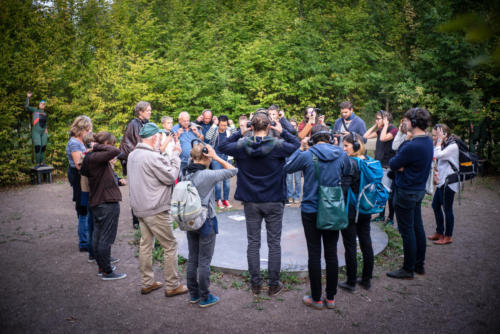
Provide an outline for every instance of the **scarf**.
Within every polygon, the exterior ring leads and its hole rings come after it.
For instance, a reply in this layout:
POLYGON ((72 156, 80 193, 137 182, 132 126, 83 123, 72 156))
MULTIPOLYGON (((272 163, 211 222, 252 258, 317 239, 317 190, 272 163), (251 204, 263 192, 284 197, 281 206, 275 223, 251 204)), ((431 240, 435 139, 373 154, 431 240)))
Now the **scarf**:
POLYGON ((354 119, 355 117, 354 111, 351 116, 348 118, 344 120, 349 121, 350 121, 354 119))
POLYGON ((205 165, 197 163, 195 163, 191 161, 188 165, 183 171, 182 173, 185 177, 188 174, 193 174, 197 172, 197 171, 204 170, 207 168, 205 165))
POLYGON ((456 142, 456 138, 455 135, 451 134, 442 142, 441 147, 441 149, 444 149, 449 145, 456 142))

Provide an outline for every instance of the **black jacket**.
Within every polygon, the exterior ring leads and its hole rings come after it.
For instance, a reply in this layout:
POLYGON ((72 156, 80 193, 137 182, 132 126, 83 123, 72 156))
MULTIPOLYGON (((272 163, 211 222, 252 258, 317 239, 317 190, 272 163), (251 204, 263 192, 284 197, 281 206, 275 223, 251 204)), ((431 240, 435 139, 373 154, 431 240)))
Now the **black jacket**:
POLYGON ((119 157, 120 160, 125 161, 128 159, 128 155, 134 150, 136 145, 141 141, 139 133, 144 124, 148 123, 149 121, 145 119, 142 120, 138 118, 135 118, 128 124, 121 142, 120 145, 120 150, 122 154, 119 157))

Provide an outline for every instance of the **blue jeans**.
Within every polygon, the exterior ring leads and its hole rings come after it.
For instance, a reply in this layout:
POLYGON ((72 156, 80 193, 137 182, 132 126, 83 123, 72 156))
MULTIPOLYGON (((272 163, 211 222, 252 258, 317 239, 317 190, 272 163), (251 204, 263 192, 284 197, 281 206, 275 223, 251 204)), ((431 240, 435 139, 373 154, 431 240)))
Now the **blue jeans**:
MULTIPOLYGON (((228 200, 229 198, 230 186, 230 179, 226 179, 222 181, 215 184, 215 196, 217 201, 220 200, 228 200), (221 189, 221 185, 224 193, 222 198, 221 189)), ((212 161, 212 169, 215 170, 223 169, 222 165, 218 162, 216 161, 212 161)))
POLYGON ((82 193, 81 188, 81 177, 79 171, 73 167, 68 167, 68 178, 69 182, 72 187, 73 191, 73 200, 75 203, 75 209, 77 214, 78 220, 78 226, 79 248, 89 248, 88 239, 88 211, 86 205, 82 205, 81 200, 82 193))
POLYGON ((89 210, 88 217, 88 242, 89 248, 88 246, 89 257, 95 257, 93 241, 93 235, 94 227, 93 216, 91 212, 89 206, 88 208, 88 212, 89 210))
POLYGON ((405 190, 396 188, 394 196, 394 207, 398 225, 398 229, 401 235, 403 242, 404 259, 403 268, 409 272, 413 272, 415 267, 420 268, 424 266, 426 249, 426 238, 421 215, 421 203, 425 194, 425 190, 405 190))
POLYGON ((188 161, 181 161, 180 168, 179 177, 179 179, 182 174, 183 176, 183 170, 187 167, 188 163, 188 161))
POLYGON ((78 215, 78 230, 79 244, 79 248, 85 248, 89 249, 90 248, 88 238, 88 214, 86 215, 78 215))
POLYGON ((87 231, 88 239, 87 237, 88 249, 89 257, 94 257, 93 241, 93 229, 94 231, 93 225, 94 227, 93 220, 93 216, 89 206, 89 193, 87 192, 83 192, 82 190, 81 195, 81 205, 87 207, 87 231))
POLYGON ((440 186, 442 187, 436 188, 436 189, 432 204, 432 209, 433 207, 437 227, 435 233, 451 237, 453 233, 454 223, 453 204, 454 200, 455 192, 448 187, 440 186), (445 232, 444 221, 446 220, 446 230, 445 232), (444 215, 446 219, 444 219, 443 214, 444 209, 444 215))
POLYGON ((214 250, 216 238, 215 230, 209 234, 204 236, 197 231, 188 231, 187 236, 189 253, 187 267, 187 285, 191 298, 201 298, 203 301, 208 299, 210 280, 210 265, 214 250))
POLYGON ((292 198, 296 200, 300 200, 301 194, 301 176, 302 172, 300 171, 296 171, 298 172, 287 174, 286 178, 287 186, 287 196, 288 198, 292 198))

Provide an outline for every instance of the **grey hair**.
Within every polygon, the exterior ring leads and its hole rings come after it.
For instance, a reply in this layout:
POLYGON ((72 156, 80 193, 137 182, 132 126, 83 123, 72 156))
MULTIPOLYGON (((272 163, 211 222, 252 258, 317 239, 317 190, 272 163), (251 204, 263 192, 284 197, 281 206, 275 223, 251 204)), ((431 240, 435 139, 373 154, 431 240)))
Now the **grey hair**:
POLYGON ((138 116, 140 111, 144 111, 149 107, 152 105, 148 102, 144 101, 139 101, 135 106, 134 110, 136 115, 138 116))
POLYGON ((188 116, 186 117, 190 118, 190 114, 188 112, 184 111, 183 111, 179 113, 178 118, 180 120, 182 116, 188 116))
POLYGON ((204 109, 202 113, 203 116, 204 114, 210 112, 208 113, 213 114, 211 110, 207 109, 204 109))
POLYGON ((169 116, 164 116, 161 118, 161 122, 162 124, 167 121, 173 121, 173 118, 169 116))

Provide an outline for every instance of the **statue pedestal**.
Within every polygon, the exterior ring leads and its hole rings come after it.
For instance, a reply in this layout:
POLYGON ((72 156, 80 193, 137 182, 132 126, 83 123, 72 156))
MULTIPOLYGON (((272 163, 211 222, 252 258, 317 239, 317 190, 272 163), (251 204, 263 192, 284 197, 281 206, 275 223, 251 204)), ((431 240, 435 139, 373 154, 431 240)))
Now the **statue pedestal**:
POLYGON ((52 183, 52 171, 55 169, 51 166, 42 166, 38 167, 33 167, 30 169, 30 173, 31 179, 32 184, 40 184, 44 182, 52 183))

